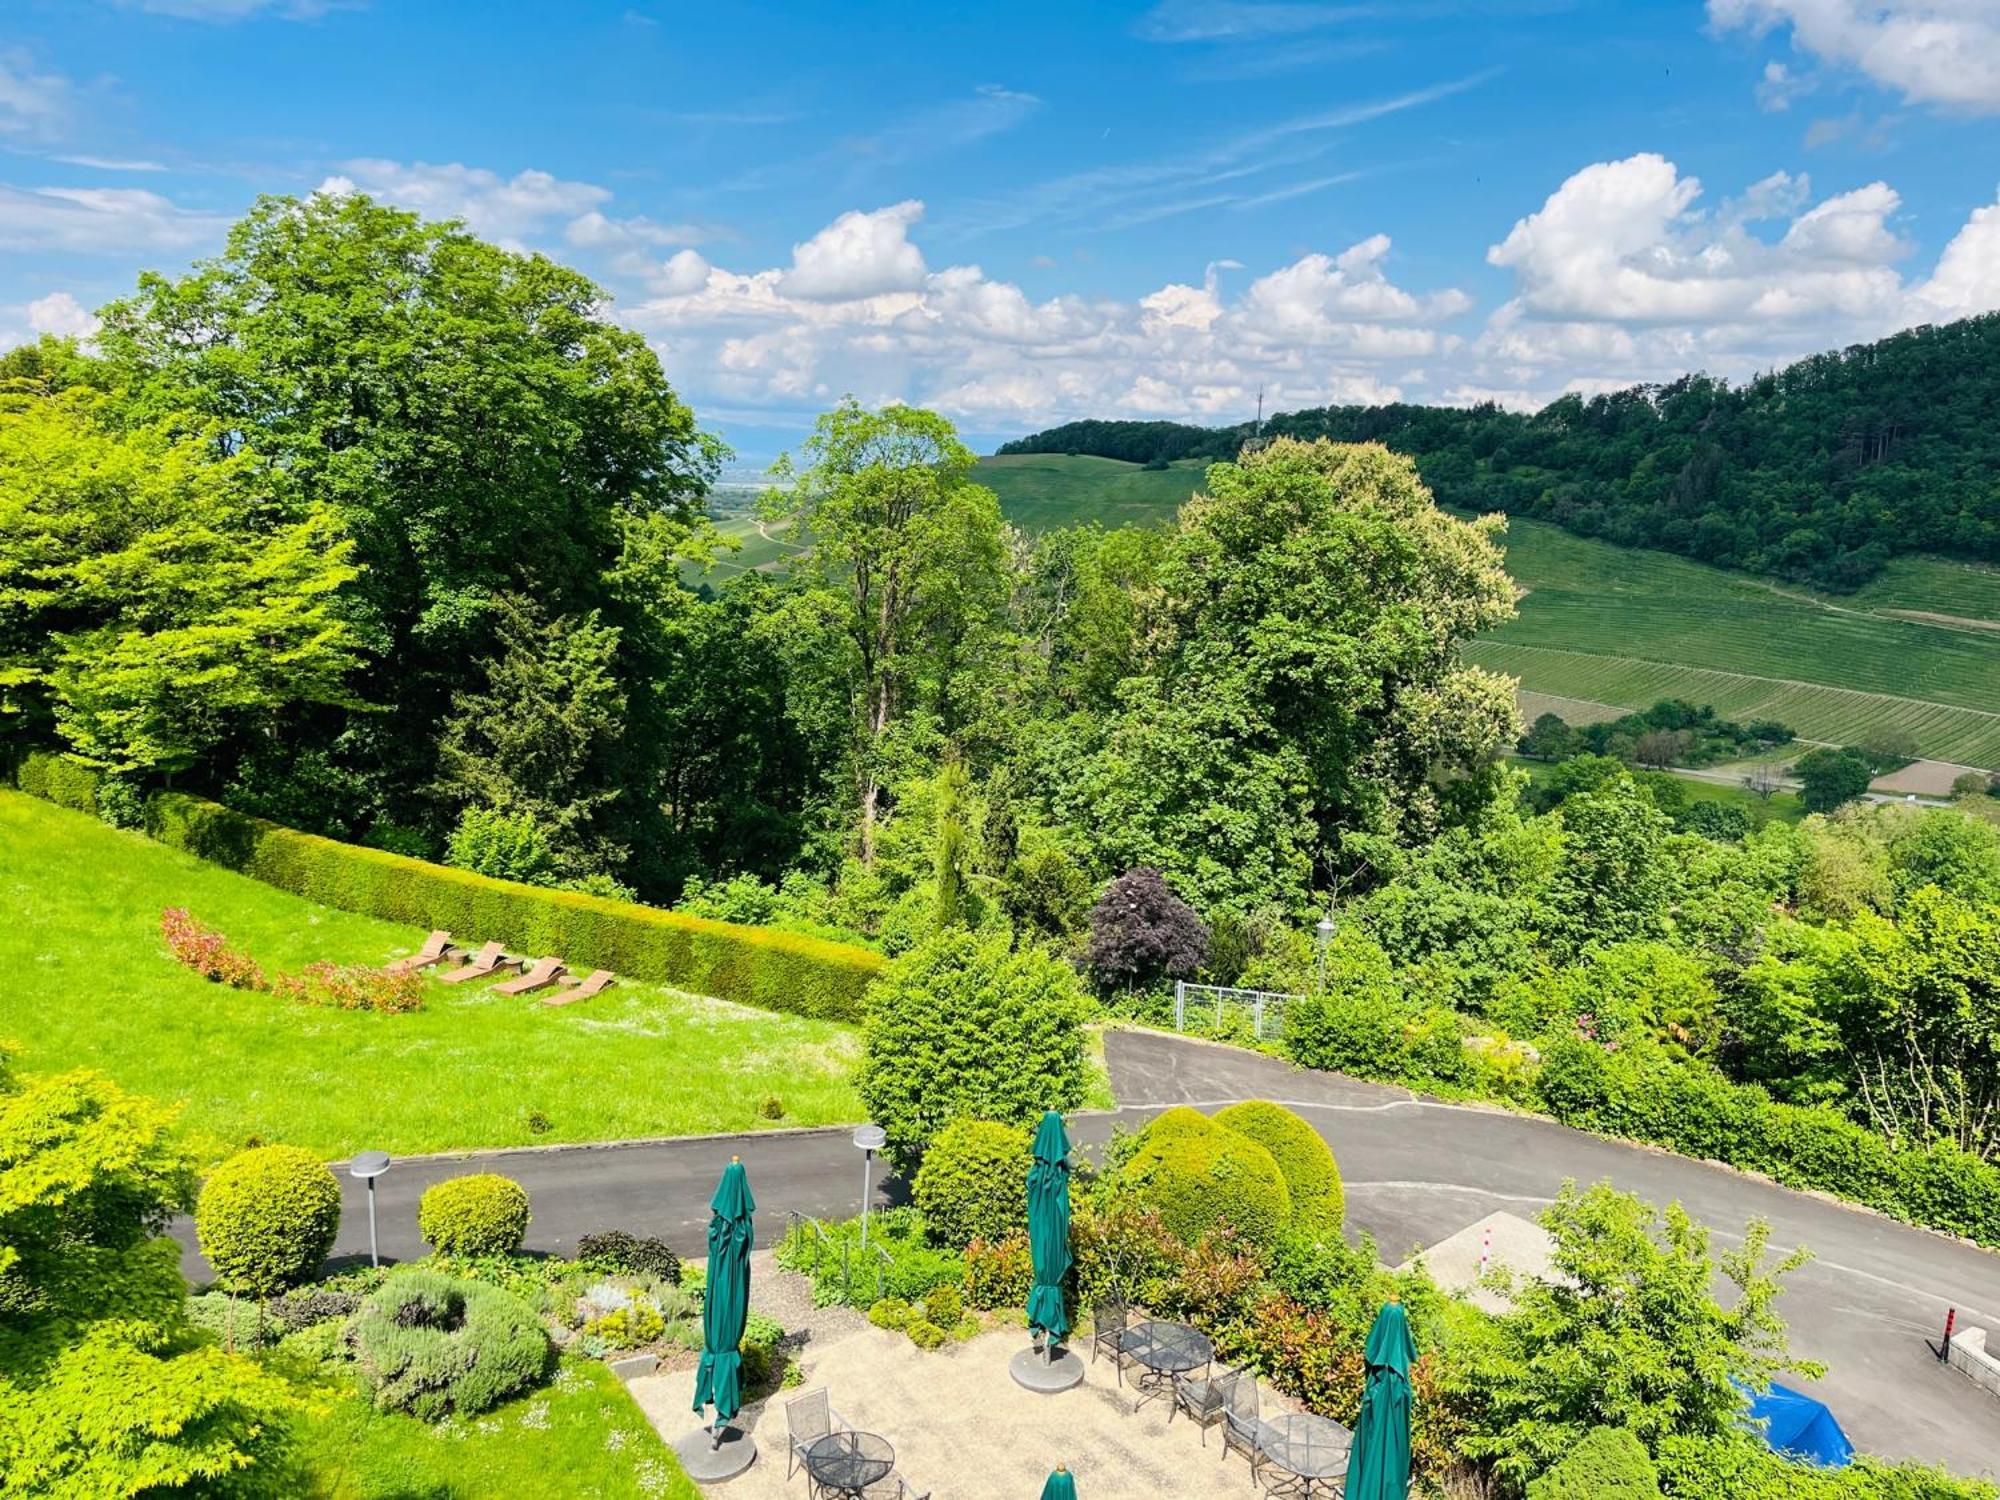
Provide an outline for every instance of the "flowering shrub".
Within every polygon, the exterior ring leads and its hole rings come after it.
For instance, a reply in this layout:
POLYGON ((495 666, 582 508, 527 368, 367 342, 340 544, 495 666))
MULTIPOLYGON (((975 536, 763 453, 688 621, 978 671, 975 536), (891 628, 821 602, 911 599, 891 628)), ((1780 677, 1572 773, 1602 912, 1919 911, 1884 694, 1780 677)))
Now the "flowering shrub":
POLYGON ((267 987, 262 971, 253 960, 229 946, 224 935, 197 922, 185 908, 169 908, 162 911, 161 930, 172 958, 209 980, 242 990, 261 990, 267 987))
POLYGON ((327 961, 316 961, 298 973, 280 976, 272 986, 274 992, 297 1003, 351 1010, 366 1010, 389 1014, 408 1013, 424 1008, 424 980, 414 972, 392 972, 363 965, 337 965, 327 961))
POLYGON ((1032 1286, 1033 1274, 1032 1252, 1026 1234, 1017 1232, 997 1241, 973 1240, 964 1253, 965 1265, 965 1303, 972 1308, 984 1311, 1025 1304, 1032 1286))

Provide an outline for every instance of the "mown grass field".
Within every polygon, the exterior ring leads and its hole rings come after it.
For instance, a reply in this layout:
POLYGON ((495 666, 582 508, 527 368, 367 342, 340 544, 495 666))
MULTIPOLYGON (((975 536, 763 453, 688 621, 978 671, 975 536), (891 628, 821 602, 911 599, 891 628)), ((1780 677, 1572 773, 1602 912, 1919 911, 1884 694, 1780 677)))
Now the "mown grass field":
POLYGON ((424 1011, 394 1016, 321 1009, 211 984, 171 961, 158 932, 161 909, 180 905, 274 973, 317 961, 381 963, 418 945, 421 933, 314 904, 19 793, 0 790, 0 976, 0 1037, 16 1048, 23 1071, 98 1068, 132 1091, 182 1105, 185 1131, 204 1161, 220 1157, 252 1137, 301 1145, 332 1158, 366 1146, 405 1152, 833 1123, 863 1116, 849 1077, 860 1048, 853 1028, 748 1009, 648 985, 620 984, 589 1001, 559 1008, 490 994, 483 985, 432 986, 424 1011), (783 1118, 765 1121, 759 1108, 770 1095, 782 1102, 783 1118))
POLYGON ((307 1391, 315 1406, 296 1425, 306 1495, 313 1500, 483 1500, 496 1496, 533 1496, 540 1500, 698 1500, 699 1492, 615 1376, 599 1360, 566 1361, 552 1384, 476 1417, 431 1424, 401 1413, 377 1411, 368 1399, 342 1382, 317 1382, 307 1391))
MULTIPOLYGON (((2000 571, 1935 559, 1898 559, 1870 586, 1851 597, 1818 596, 1663 553, 1615 547, 1536 521, 1515 520, 1506 539, 1508 570, 1525 591, 1518 619, 1470 648, 1469 659, 1519 677, 1525 692, 1572 701, 1579 719, 1591 703, 1636 709, 1671 695, 1712 704, 1727 716, 1779 718, 1808 739, 1851 743, 1888 729, 1911 733, 1926 757, 2000 768, 2000 571)), ((1105 459, 1044 455, 983 459, 978 476, 996 490, 1010 519, 1030 530, 1094 519, 1106 524, 1165 522, 1202 476, 1199 463, 1156 472, 1105 459)))

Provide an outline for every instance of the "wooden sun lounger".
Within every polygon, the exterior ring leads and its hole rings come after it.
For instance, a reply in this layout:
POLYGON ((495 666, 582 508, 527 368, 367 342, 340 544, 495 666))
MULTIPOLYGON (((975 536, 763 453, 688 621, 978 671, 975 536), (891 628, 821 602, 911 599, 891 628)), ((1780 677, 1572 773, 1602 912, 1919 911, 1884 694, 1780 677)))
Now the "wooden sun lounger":
POLYGON ((599 969, 584 977, 569 975, 559 981, 563 987, 559 993, 545 997, 543 1004, 562 1005, 589 998, 599 993, 614 981, 614 974, 610 971, 599 969))
POLYGON ((465 965, 439 976, 442 983, 453 984, 486 977, 506 968, 520 966, 520 960, 511 958, 504 953, 503 945, 498 942, 488 942, 465 965))
POLYGON ((386 971, 393 974, 414 972, 453 957, 463 956, 462 950, 452 948, 449 931, 433 930, 417 953, 393 961, 386 966, 386 971))
POLYGON ((511 996, 529 993, 553 985, 565 972, 565 966, 562 960, 556 957, 545 957, 538 960, 522 976, 494 986, 493 993, 511 996))

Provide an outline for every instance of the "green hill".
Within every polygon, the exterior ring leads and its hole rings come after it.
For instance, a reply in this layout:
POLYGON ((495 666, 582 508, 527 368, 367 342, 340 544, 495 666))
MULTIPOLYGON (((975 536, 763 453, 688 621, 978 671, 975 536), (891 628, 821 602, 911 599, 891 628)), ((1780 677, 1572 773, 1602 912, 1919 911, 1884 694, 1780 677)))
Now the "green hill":
MULTIPOLYGON (((1897 730, 1913 735, 1925 756, 1984 767, 2000 762, 2000 570, 1928 558, 1898 557, 1856 594, 1827 595, 1645 549, 1579 537, 1546 522, 1514 518, 1506 541, 1509 570, 1524 591, 1519 619, 1472 647, 1473 660, 1517 676, 1527 691, 1632 709, 1672 695, 1710 703, 1733 718, 1779 718, 1809 739, 1853 742, 1897 730)), ((1009 454, 982 460, 979 477, 996 491, 1010 520, 1030 531, 1093 520, 1107 525, 1165 523, 1200 481, 1204 460, 1182 460, 1163 470, 1091 456, 1009 454)))

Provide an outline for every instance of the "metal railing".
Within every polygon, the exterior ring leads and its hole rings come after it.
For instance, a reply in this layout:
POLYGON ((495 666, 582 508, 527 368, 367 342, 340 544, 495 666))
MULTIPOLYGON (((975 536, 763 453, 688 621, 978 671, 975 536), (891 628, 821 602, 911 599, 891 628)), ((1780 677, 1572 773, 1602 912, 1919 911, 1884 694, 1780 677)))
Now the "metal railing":
POLYGON ((1301 997, 1288 993, 1198 984, 1185 981, 1175 981, 1174 1023, 1176 1031, 1186 1031, 1191 1023, 1207 1026, 1219 1034, 1229 1031, 1231 1014, 1238 1014, 1244 1018, 1253 1037, 1260 1041, 1282 1034, 1285 1007, 1293 1000, 1301 997))
POLYGON ((842 1236, 831 1234, 820 1220, 795 1210, 788 1210, 786 1236, 788 1258, 808 1269, 816 1283, 831 1261, 837 1257, 842 1300, 852 1304, 856 1273, 872 1271, 874 1284, 872 1302, 881 1300, 886 1293, 888 1271, 893 1269, 894 1260, 880 1244, 859 1245, 842 1236))

